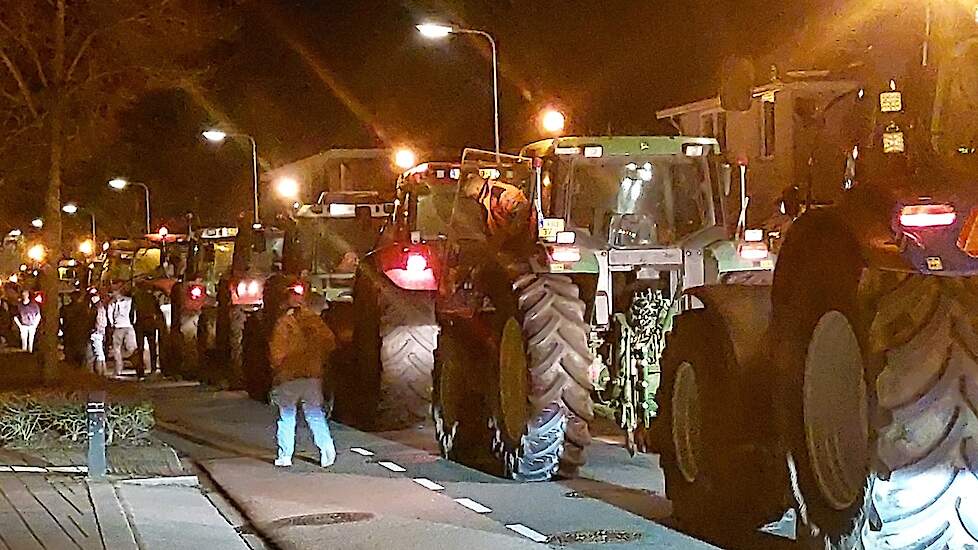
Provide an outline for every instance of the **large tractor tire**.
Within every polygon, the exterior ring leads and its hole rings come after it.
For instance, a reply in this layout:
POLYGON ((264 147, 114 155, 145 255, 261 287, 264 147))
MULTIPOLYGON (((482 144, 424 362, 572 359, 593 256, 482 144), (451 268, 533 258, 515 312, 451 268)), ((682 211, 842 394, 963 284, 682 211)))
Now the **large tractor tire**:
POLYGON ((772 357, 779 370, 775 406, 793 496, 803 524, 798 536, 812 548, 925 550, 934 548, 962 550, 978 547, 978 367, 978 337, 975 330, 978 283, 970 280, 888 272, 867 267, 845 229, 828 214, 807 216, 794 224, 781 251, 773 296, 772 336, 778 344, 772 357))
MULTIPOLYGON (((766 401, 756 383, 763 365, 742 365, 737 359, 727 328, 721 319, 710 310, 693 310, 679 316, 667 342, 662 359, 662 379, 655 399, 660 408, 652 426, 652 436, 660 455, 660 464, 665 477, 666 493, 673 506, 672 516, 684 531, 729 548, 757 548, 773 542, 769 536, 756 532, 759 526, 779 516, 784 509, 778 488, 779 466, 769 430, 770 414, 758 405, 766 401)), ((765 319, 758 319, 759 330, 763 331, 765 319)))
POLYGON ((569 277, 557 275, 538 275, 524 272, 514 277, 500 270, 491 270, 483 273, 495 312, 490 316, 485 354, 479 354, 489 362, 486 389, 492 455, 502 476, 523 481, 544 481, 557 476, 574 477, 586 460, 585 451, 591 440, 589 425, 594 417, 588 368, 594 359, 588 345, 589 326, 584 320, 585 305, 579 296, 579 288, 569 277))
POLYGON ((463 319, 444 323, 435 354, 433 374, 432 409, 436 437, 441 454, 445 458, 484 471, 494 471, 495 462, 491 450, 492 434, 489 429, 489 412, 484 384, 487 380, 483 358, 476 356, 473 350, 478 348, 477 331, 471 322, 463 319))
POLYGON ((433 293, 400 290, 388 283, 360 275, 355 293, 355 320, 353 343, 355 357, 340 375, 336 396, 336 416, 341 421, 365 430, 382 431, 401 429, 422 424, 428 417, 431 405, 431 378, 439 329, 435 318, 433 293))

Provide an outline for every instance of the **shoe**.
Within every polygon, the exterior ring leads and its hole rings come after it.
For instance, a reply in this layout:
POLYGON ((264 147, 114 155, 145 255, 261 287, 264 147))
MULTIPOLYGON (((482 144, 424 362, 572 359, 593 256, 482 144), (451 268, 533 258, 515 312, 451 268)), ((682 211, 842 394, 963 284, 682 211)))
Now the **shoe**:
POLYGON ((322 468, 327 468, 331 466, 335 463, 335 455, 331 456, 327 456, 323 455, 320 462, 322 468))
POLYGON ((292 459, 287 457, 280 457, 275 459, 274 465, 278 467, 292 467, 292 459))

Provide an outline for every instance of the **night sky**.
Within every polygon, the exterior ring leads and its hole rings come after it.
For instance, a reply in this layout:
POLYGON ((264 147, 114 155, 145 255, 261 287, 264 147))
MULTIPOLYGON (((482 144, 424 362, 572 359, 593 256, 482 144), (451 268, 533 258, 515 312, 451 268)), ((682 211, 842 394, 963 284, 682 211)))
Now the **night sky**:
MULTIPOLYGON (((659 133, 672 131, 655 120, 655 110, 716 94, 723 57, 734 54, 763 58, 787 40, 806 22, 806 1, 718 1, 659 2, 648 0, 574 1, 521 1, 509 0, 449 1, 295 0, 285 3, 263 0, 245 10, 240 29, 217 54, 209 88, 196 98, 182 92, 160 93, 144 99, 126 118, 118 139, 68 176, 65 198, 98 204, 107 228, 123 231, 120 222, 134 217, 140 198, 134 191, 116 195, 102 183, 116 173, 147 182, 153 190, 155 218, 166 221, 192 209, 204 223, 227 222, 249 202, 249 152, 244 142, 215 146, 202 142, 198 133, 211 123, 227 123, 258 138, 262 163, 270 168, 333 147, 368 147, 405 144, 421 150, 459 151, 463 146, 492 146, 489 50, 483 40, 463 35, 433 42, 420 37, 412 25, 425 20, 444 21, 489 31, 497 38, 500 54, 503 149, 513 150, 537 137, 534 117, 544 105, 557 105, 568 115, 569 133, 659 133)), ((66 224, 66 231, 82 230, 84 219, 66 224)))

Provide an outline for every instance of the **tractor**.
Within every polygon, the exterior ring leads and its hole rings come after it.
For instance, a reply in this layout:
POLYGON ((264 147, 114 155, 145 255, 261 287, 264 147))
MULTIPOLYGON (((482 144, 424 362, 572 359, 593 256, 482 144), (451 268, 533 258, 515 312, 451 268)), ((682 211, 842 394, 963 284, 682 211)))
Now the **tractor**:
MULTIPOLYGON (((926 6, 927 27, 906 22, 896 29, 867 24, 874 45, 838 72, 859 84, 818 106, 820 124, 809 162, 814 175, 806 185, 803 208, 783 237, 771 287, 705 286, 686 293, 703 305, 678 315, 662 356, 662 377, 657 396, 660 412, 652 427, 676 520, 684 529, 728 547, 756 548, 781 543, 758 530, 783 536, 804 549, 978 549, 978 287, 978 210, 976 136, 978 42, 973 9, 949 3, 926 6), (829 120, 840 121, 834 132, 823 131, 829 120)), ((750 103, 731 97, 730 105, 750 103)))
POLYGON ((732 232, 724 222, 725 201, 731 200, 731 167, 721 162, 717 141, 705 138, 671 137, 566 137, 533 143, 515 157, 466 149, 458 173, 459 180, 440 185, 426 180, 420 190, 400 185, 398 207, 354 295, 360 320, 354 337, 369 369, 371 386, 357 395, 363 417, 423 420, 429 361, 433 362, 431 399, 437 439, 444 456, 507 477, 532 482, 575 473, 582 463, 596 406, 622 423, 633 449, 640 444, 631 438, 654 417, 659 354, 674 311, 685 308, 681 290, 748 272, 769 274, 774 263, 761 236, 738 225, 732 232), (510 216, 489 215, 494 195, 516 206, 510 216))
POLYGON ((435 281, 410 280, 429 272, 425 255, 408 256, 404 265, 387 265, 400 262, 406 251, 439 244, 446 234, 458 186, 459 168, 457 163, 432 162, 419 165, 403 173, 395 184, 395 210, 384 227, 372 251, 360 261, 353 292, 353 322, 352 347, 340 349, 332 366, 335 392, 335 417, 351 425, 370 430, 386 430, 418 425, 428 417, 431 405, 431 376, 438 333, 434 309, 435 281))

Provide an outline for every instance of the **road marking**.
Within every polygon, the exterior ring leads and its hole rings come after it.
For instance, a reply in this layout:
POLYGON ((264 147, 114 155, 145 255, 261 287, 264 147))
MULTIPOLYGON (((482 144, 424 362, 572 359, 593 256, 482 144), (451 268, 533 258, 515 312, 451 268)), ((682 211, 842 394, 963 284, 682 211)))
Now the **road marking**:
POLYGON ((477 513, 482 514, 489 513, 493 510, 475 501, 468 498, 457 498, 459 499, 454 499, 457 503, 477 513))
POLYGON ((46 473, 48 471, 47 468, 42 467, 30 466, 21 466, 14 465, 12 468, 14 472, 46 473))
POLYGON ((47 468, 49 472, 58 473, 87 473, 88 469, 87 466, 55 466, 47 468))
POLYGON ((351 447, 350 451, 365 457, 368 456, 372 456, 375 454, 374 453, 368 450, 358 447, 351 447))
POLYGON ((517 533, 538 543, 545 543, 549 540, 548 537, 522 524, 516 523, 518 524, 510 524, 506 525, 507 528, 517 533))
POLYGON ((392 472, 406 472, 406 469, 395 463, 387 461, 381 461, 377 463, 392 472))
POLYGON ((413 481, 418 484, 424 487, 433 491, 437 491, 444 490, 444 487, 426 478, 414 478, 413 481))

